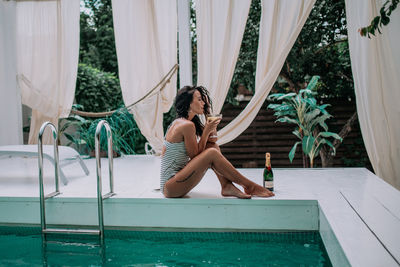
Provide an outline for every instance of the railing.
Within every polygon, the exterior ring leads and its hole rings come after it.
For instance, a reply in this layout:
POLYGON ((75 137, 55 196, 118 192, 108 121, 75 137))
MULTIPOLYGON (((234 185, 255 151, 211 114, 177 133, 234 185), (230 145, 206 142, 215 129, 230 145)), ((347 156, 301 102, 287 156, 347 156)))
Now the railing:
POLYGON ((46 199, 51 198, 60 194, 59 187, 59 175, 60 171, 59 166, 58 141, 58 137, 56 128, 53 124, 49 122, 45 122, 41 127, 39 131, 38 140, 38 155, 39 177, 40 203, 40 209, 41 225, 42 233, 45 232, 46 228, 45 202, 46 199), (55 177, 55 191, 45 196, 44 194, 43 177, 43 149, 42 140, 44 132, 48 126, 51 128, 54 144, 54 155, 55 177))
POLYGON ((104 119, 98 123, 96 130, 95 137, 96 172, 97 170, 97 191, 98 213, 98 230, 88 229, 62 229, 58 228, 52 229, 48 229, 46 224, 45 201, 46 199, 51 198, 60 194, 59 185, 59 170, 58 139, 56 127, 51 122, 45 122, 40 129, 38 139, 38 150, 39 158, 38 162, 39 168, 40 205, 40 212, 41 224, 43 239, 44 241, 46 233, 59 234, 57 233, 68 234, 82 234, 99 235, 101 245, 104 245, 104 227, 103 204, 103 200, 114 196, 113 172, 112 135, 109 124, 104 119), (45 196, 44 194, 43 177, 43 150, 42 139, 45 130, 48 126, 51 128, 54 141, 55 181, 55 191, 45 196), (107 135, 109 170, 109 176, 110 192, 102 196, 101 160, 100 159, 100 143, 101 131, 104 126, 107 135))
POLYGON ((95 138, 95 149, 96 161, 97 183, 97 188, 98 210, 98 217, 100 234, 100 238, 101 242, 104 242, 104 228, 103 205, 103 200, 111 197, 116 194, 114 193, 113 176, 113 152, 112 147, 113 147, 111 130, 109 124, 105 120, 101 120, 98 124, 96 129, 95 138), (109 172, 109 176, 110 192, 102 196, 102 187, 101 168, 100 145, 101 130, 104 126, 107 136, 108 152, 109 172))

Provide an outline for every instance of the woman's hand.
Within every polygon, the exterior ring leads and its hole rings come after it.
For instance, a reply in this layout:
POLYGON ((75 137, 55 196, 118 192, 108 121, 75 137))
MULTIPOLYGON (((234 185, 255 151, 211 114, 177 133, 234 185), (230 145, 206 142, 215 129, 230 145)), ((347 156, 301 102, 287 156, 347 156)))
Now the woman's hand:
MULTIPOLYGON (((211 121, 207 120, 205 126, 203 130, 206 134, 207 138, 208 137, 211 135, 216 135, 217 129, 218 124, 221 122, 221 118, 219 118, 211 121)), ((215 139, 214 143, 216 141, 215 139)))
POLYGON ((218 139, 217 135, 217 131, 213 131, 209 136, 207 142, 212 143, 216 143, 218 139))

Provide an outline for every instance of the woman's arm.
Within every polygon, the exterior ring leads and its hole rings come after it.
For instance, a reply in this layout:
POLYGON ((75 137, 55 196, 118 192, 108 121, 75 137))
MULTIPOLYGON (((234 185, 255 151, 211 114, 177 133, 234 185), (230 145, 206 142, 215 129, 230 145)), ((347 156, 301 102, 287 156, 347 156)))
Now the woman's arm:
POLYGON ((190 121, 186 121, 181 127, 184 141, 186 149, 188 155, 191 159, 198 155, 198 145, 196 137, 196 129, 194 123, 190 121))
POLYGON ((203 130, 203 133, 198 143, 198 154, 205 150, 207 142, 211 141, 210 140, 210 134, 216 132, 217 125, 219 124, 221 120, 220 119, 210 122, 206 122, 206 124, 203 130))
POLYGON ((212 132, 211 132, 209 137, 207 141, 207 143, 216 143, 218 139, 217 135, 217 131, 216 130, 212 132))
POLYGON ((186 122, 182 127, 182 132, 184 139, 186 149, 189 157, 192 159, 202 152, 205 149, 210 133, 216 130, 217 125, 219 124, 220 120, 217 120, 210 123, 206 123, 205 127, 204 127, 202 136, 200 138, 199 142, 197 142, 196 135, 196 131, 194 123, 190 121, 186 122))

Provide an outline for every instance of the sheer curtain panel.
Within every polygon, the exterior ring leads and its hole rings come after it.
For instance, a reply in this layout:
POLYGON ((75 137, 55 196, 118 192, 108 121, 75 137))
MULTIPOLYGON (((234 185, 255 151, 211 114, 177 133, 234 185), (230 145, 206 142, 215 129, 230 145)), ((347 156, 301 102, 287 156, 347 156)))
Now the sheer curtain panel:
POLYGON ((241 134, 251 123, 254 119, 269 93, 280 72, 285 60, 300 32, 313 7, 315 0, 299 0, 295 1, 289 0, 262 0, 262 12, 260 26, 259 44, 258 48, 256 76, 255 93, 251 100, 243 111, 230 123, 218 132, 219 139, 217 143, 221 145, 231 141, 241 134))
POLYGON ((249 0, 220 0, 216 1, 208 0, 196 0, 197 45, 197 49, 198 75, 197 84, 204 86, 209 90, 211 98, 213 102, 214 112, 220 112, 229 89, 238 56, 245 27, 251 1, 249 0))
MULTIPOLYGON (((125 105, 130 105, 141 98, 159 83, 162 79, 177 62, 177 13, 176 0, 112 0, 114 28, 120 80, 122 93, 125 105)), ((163 144, 163 113, 168 111, 172 105, 176 92, 176 73, 160 93, 147 98, 134 106, 132 112, 139 128, 156 152, 160 154, 163 144)))
MULTIPOLYGON (((31 127, 29 135, 29 144, 37 143, 38 131, 43 122, 48 120, 57 125, 59 117, 68 117, 73 103, 78 63, 79 49, 79 30, 80 0, 50 0, 38 1, 17 1, 16 11, 17 27, 17 71, 18 83, 21 89, 22 102, 32 108, 31 127)), ((43 139, 44 143, 53 143, 48 133, 43 139)))
POLYGON ((16 2, 12 1, 0 1, 0 113, 2 116, 0 130, 0 145, 18 145, 23 143, 22 136, 22 125, 21 102, 21 98, 19 90, 16 83, 16 21, 16 2))
POLYGON ((400 39, 399 31, 400 27, 400 10, 399 6, 390 16, 390 23, 382 28, 382 33, 370 38, 360 36, 358 29, 369 25, 372 19, 377 16, 384 1, 366 0, 346 0, 346 8, 350 53, 356 96, 357 110, 364 143, 374 170, 377 175, 395 187, 400 190, 400 125, 399 121, 400 115, 400 39))

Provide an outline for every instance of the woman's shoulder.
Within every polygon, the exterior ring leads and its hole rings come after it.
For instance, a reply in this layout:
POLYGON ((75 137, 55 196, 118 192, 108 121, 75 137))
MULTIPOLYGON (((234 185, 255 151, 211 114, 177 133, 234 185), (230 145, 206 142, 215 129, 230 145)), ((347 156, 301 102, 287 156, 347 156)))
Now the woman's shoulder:
POLYGON ((174 139, 175 140, 177 136, 181 135, 182 136, 186 134, 184 133, 190 133, 195 132, 195 125, 192 121, 184 119, 176 119, 176 120, 172 122, 166 135, 167 138, 165 139, 174 139))
POLYGON ((177 119, 171 124, 176 127, 189 128, 195 127, 195 126, 194 122, 186 119, 182 119, 181 118, 177 119))

